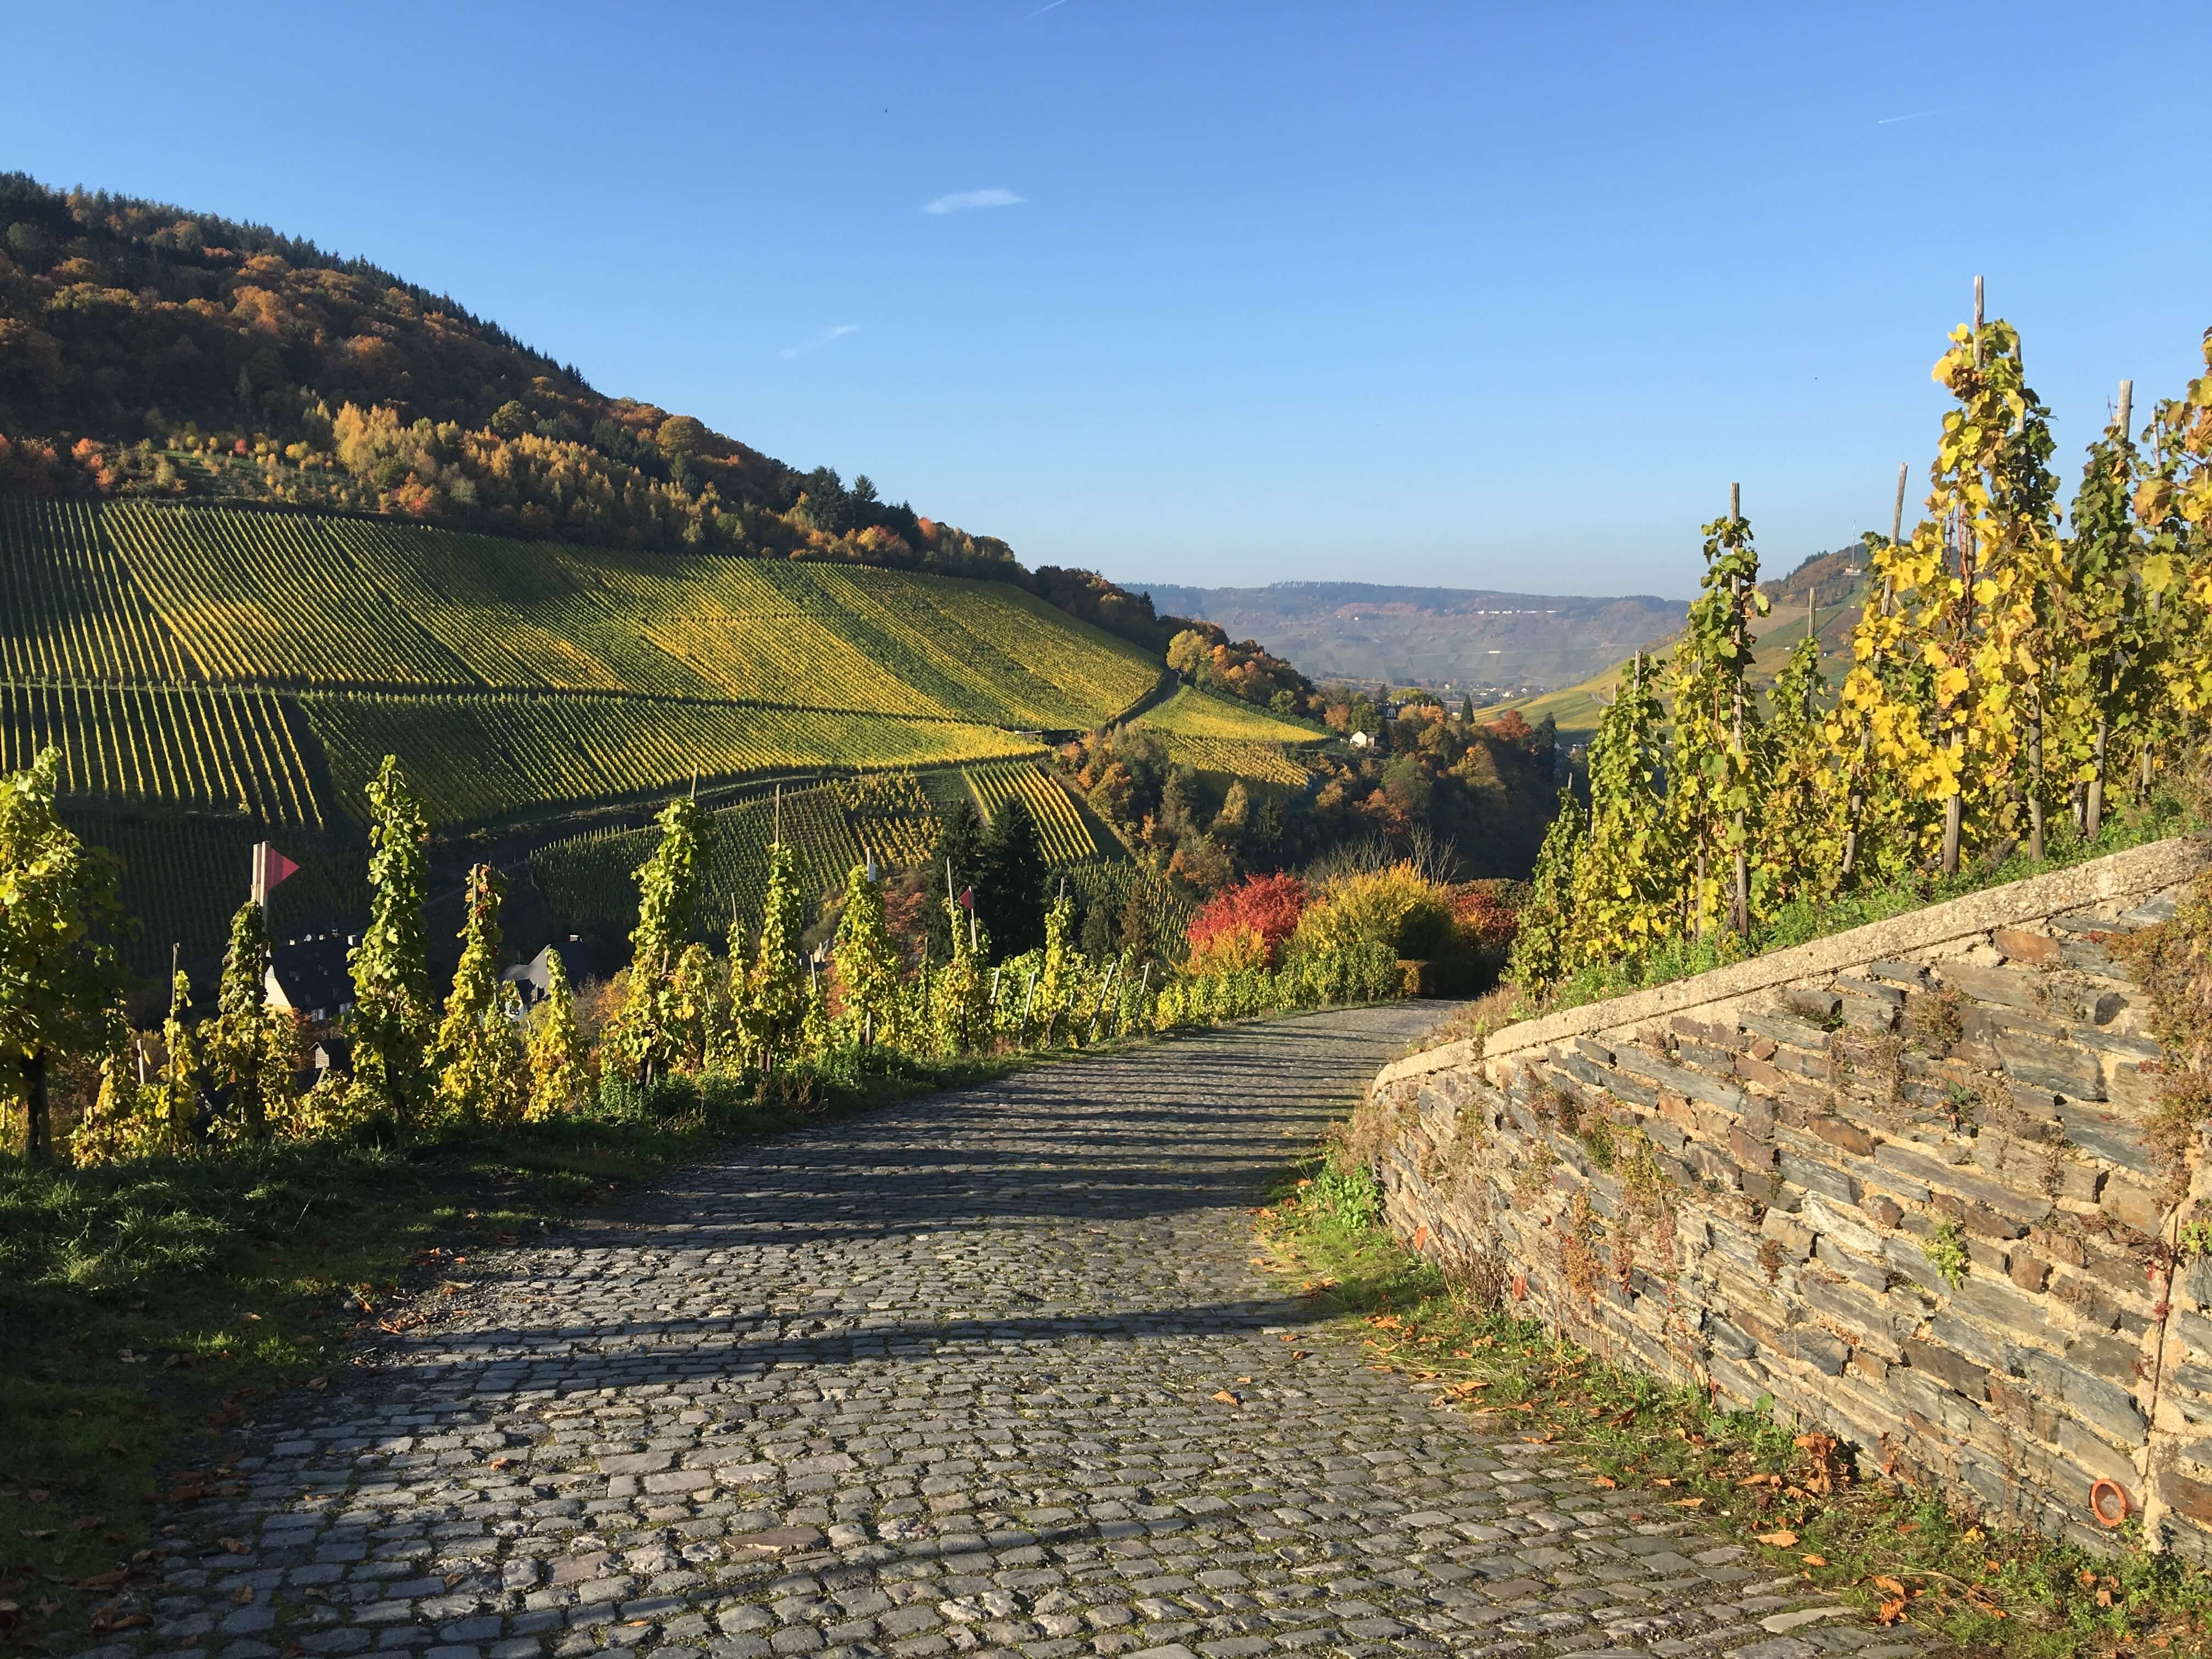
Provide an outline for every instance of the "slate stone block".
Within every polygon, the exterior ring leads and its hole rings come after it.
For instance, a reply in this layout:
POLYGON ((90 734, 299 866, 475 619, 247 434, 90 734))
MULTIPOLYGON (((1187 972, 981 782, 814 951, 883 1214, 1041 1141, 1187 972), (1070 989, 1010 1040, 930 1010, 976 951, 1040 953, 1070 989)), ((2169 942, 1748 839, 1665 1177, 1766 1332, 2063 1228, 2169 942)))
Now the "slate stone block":
POLYGON ((2080 1417, 2109 1437, 2127 1445, 2141 1445, 2146 1438, 2146 1425, 2130 1392, 2042 1350, 2008 1345, 2005 1353, 2008 1369, 2031 1383, 2066 1411, 2080 1417))
POLYGON ((2101 1100, 2106 1093, 2102 1065, 2093 1056, 2075 1048, 2000 1029, 1993 1043, 2008 1074, 2019 1080, 2051 1088, 2063 1095, 2082 1100, 2101 1100))
POLYGON ((1980 966, 1959 961, 1946 961, 1936 967, 1944 984, 1955 988, 1979 1001, 2027 1011, 2039 1010, 2042 1006, 2042 985, 2039 976, 2014 969, 1980 966))

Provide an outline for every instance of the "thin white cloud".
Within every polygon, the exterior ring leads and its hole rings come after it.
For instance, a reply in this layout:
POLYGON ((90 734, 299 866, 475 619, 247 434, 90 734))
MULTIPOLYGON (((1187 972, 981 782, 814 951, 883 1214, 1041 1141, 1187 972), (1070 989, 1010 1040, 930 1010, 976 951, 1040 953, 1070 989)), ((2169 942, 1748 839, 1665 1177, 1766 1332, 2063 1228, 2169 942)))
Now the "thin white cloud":
POLYGON ((1025 21, 1065 3, 1066 0, 1048 0, 1048 3, 1037 8, 1018 21, 1025 21))
POLYGON ((946 194, 925 204, 921 210, 928 214, 941 215, 972 210, 1006 207, 1021 204, 1026 199, 1007 189, 991 188, 946 194))
POLYGON ((780 355, 784 360, 790 360, 823 348, 844 337, 859 331, 863 325, 855 322, 829 326, 810 341, 781 349, 780 355))
POLYGON ((1878 118, 1876 125, 1890 125, 1919 120, 1948 112, 1956 106, 1945 107, 1893 117, 1878 118))

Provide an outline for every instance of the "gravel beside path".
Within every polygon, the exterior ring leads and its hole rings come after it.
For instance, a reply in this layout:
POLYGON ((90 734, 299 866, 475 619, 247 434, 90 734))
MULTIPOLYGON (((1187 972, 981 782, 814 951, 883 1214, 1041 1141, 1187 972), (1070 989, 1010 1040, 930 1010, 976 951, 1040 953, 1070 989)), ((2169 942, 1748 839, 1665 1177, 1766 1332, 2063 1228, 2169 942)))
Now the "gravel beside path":
POLYGON ((246 1659, 398 1650, 487 1658, 595 1653, 919 1659, 957 1653, 1255 1659, 1271 1653, 1544 1655, 1586 1650, 1776 1659, 1916 1653, 1686 1527, 1630 1523, 1656 1498, 1598 1489, 1554 1449, 1486 1436, 1399 1378, 1370 1371, 1251 1265, 1247 1212, 1267 1178, 1438 1011, 1407 1005, 1282 1019, 1118 1055, 1070 1060, 731 1153, 533 1246, 471 1260, 475 1283, 389 1353, 386 1371, 289 1401, 239 1441, 240 1496, 211 1498, 167 1519, 206 1549, 174 1558, 147 1607, 155 1622, 100 1653, 182 1651, 246 1659))

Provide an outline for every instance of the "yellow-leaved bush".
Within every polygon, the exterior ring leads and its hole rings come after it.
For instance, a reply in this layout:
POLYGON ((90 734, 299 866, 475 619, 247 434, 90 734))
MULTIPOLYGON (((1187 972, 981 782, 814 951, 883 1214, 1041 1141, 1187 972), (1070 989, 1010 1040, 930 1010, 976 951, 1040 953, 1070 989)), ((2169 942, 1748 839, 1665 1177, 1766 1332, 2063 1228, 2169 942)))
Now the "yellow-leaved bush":
POLYGON ((1331 884, 1301 919, 1291 946, 1293 956, 1340 952, 1365 943, 1388 945, 1401 958, 1425 959, 1447 954, 1455 942, 1455 926, 1449 890, 1421 876, 1410 863, 1401 862, 1381 870, 1347 876, 1331 884))

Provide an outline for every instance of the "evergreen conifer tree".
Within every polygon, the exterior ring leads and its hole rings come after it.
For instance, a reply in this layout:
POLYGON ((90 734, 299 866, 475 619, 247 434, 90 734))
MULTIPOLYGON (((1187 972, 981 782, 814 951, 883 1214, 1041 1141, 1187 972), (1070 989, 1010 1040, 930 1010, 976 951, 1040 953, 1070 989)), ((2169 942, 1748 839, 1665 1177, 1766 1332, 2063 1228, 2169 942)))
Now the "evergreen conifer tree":
POLYGON ((372 1109, 388 1115, 402 1139, 412 1132, 431 1097, 430 1052, 435 1032, 428 984, 424 910, 427 890, 427 820, 407 787, 396 757, 388 756, 366 790, 371 813, 369 880, 372 890, 370 921, 349 958, 356 1002, 349 1025, 354 1045, 356 1085, 372 1109))
POLYGON ((984 867, 983 852, 985 831, 981 818, 971 803, 963 800, 943 819, 930 854, 925 913, 929 920, 928 942, 932 958, 942 963, 951 954, 951 933, 955 913, 963 917, 967 913, 947 904, 963 889, 975 888, 984 867), (948 867, 957 885, 948 890, 946 884, 948 867))

